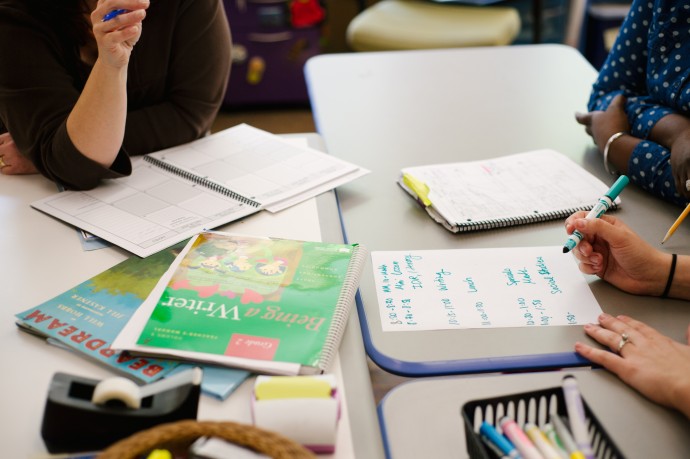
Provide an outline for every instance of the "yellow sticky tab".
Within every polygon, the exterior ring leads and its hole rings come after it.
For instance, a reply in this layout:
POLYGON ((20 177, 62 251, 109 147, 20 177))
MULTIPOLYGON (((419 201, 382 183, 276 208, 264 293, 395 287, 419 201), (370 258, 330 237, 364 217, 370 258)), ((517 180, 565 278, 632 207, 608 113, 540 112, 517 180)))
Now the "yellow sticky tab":
POLYGON ((172 459, 172 455, 170 451, 166 450, 158 449, 154 449, 147 457, 147 459, 172 459))
POLYGON ((331 385, 328 381, 311 377, 303 376, 276 376, 262 382, 255 387, 255 395, 257 400, 283 399, 294 398, 331 398, 331 385))
POLYGON ((409 174, 403 174, 403 183, 414 192, 425 206, 429 206, 432 204, 428 197, 429 191, 430 191, 427 185, 423 182, 417 179, 409 174))

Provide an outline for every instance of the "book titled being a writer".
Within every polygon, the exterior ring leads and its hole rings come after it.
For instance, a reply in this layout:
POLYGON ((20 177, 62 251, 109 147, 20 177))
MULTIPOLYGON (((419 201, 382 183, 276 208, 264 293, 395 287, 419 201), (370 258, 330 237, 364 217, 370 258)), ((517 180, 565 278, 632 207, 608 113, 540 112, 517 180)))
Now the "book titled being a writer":
POLYGON ((279 239, 211 232, 204 232, 192 238, 140 308, 114 341, 113 347, 140 355, 150 355, 231 366, 269 374, 316 374, 328 371, 339 346, 353 303, 363 265, 365 249, 359 245, 340 244, 279 239))
MULTIPOLYGON (((102 364, 121 375, 129 377, 141 383, 149 383, 184 369, 180 362, 167 359, 142 357, 114 350, 111 345, 117 335, 145 299, 185 245, 183 242, 144 259, 133 256, 56 296, 36 306, 15 315, 19 328, 45 339, 50 343, 102 364)), ((225 398, 250 375, 248 371, 205 367, 201 390, 206 394, 221 399, 225 398)))

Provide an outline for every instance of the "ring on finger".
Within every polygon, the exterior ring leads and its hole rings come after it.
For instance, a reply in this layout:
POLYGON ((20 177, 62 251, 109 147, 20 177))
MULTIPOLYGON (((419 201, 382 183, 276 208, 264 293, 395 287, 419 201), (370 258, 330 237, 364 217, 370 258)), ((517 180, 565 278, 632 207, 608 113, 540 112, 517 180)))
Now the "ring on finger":
POLYGON ((625 333, 623 333, 618 344, 616 352, 619 354, 620 354, 622 349, 629 341, 629 336, 625 333))
POLYGON ((0 156, 0 169, 1 169, 7 166, 7 164, 3 162, 4 156, 0 156))

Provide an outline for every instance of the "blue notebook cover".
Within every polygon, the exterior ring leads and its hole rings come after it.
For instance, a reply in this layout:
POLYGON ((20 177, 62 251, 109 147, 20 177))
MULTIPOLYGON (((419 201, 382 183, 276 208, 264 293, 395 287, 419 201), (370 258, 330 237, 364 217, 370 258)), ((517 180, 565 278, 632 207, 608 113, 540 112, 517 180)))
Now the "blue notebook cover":
MULTIPOLYGON (((188 368, 187 364, 171 360, 135 356, 111 349, 110 345, 135 311, 142 303, 187 241, 145 258, 132 257, 95 276, 51 299, 16 315, 18 325, 22 329, 47 339, 49 343, 57 345, 105 365, 120 373, 143 383, 153 382, 169 374, 178 367, 188 368)), ((201 391, 218 399, 224 399, 248 376, 250 372, 228 368, 215 368, 203 366, 204 374, 201 391)))

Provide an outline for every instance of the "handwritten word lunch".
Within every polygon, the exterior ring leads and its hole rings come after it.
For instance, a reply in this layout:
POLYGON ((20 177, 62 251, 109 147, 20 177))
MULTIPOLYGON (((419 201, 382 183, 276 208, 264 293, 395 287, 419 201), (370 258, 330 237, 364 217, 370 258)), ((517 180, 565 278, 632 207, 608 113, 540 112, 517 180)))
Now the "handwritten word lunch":
POLYGON ((439 330, 443 329, 569 325, 593 321, 600 310, 585 280, 572 259, 565 259, 558 247, 533 247, 525 248, 407 251, 371 252, 383 331, 439 330))

